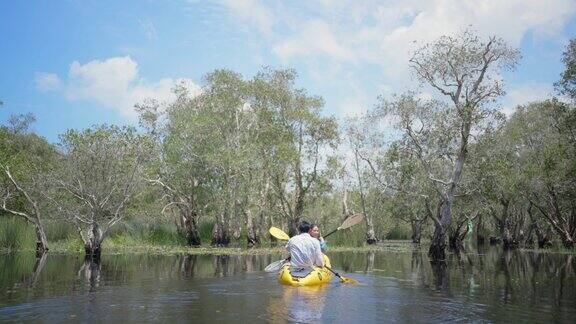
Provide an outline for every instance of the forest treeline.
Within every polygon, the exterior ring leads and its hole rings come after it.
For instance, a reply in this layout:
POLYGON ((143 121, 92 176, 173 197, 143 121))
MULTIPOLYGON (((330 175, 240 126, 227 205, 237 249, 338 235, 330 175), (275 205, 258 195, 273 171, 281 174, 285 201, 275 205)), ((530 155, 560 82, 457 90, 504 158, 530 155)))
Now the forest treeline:
POLYGON ((481 38, 470 30, 454 36, 444 36, 414 52, 408 63, 422 87, 407 92, 378 98, 378 103, 364 115, 340 123, 325 114, 323 99, 297 87, 296 71, 264 68, 251 79, 229 70, 217 70, 205 76, 200 94, 193 94, 183 85, 174 88, 176 100, 165 103, 152 98, 135 106, 140 118, 140 128, 99 124, 83 130, 67 130, 54 145, 29 130, 34 118, 31 114, 14 116, 0 128, 0 223, 6 232, 21 219, 34 231, 38 252, 49 249, 49 237, 76 237, 83 245, 87 255, 98 256, 106 238, 143 232, 153 236, 162 228, 182 244, 227 246, 232 242, 242 242, 255 247, 273 239, 266 233, 270 226, 278 226, 295 235, 299 220, 310 219, 326 231, 336 228, 348 214, 363 212, 366 218, 360 236, 342 239, 351 245, 357 240, 371 245, 406 230, 415 244, 429 238, 431 259, 444 260, 447 247, 462 251, 465 238, 471 236, 480 243, 500 243, 507 249, 523 246, 549 247, 555 244, 573 249, 576 232, 576 40, 572 40, 561 57, 566 68, 555 85, 557 96, 518 106, 508 117, 502 114, 498 103, 505 93, 501 73, 515 68, 521 54, 498 37, 481 38), (421 96, 422 89, 431 91, 432 96, 421 96))

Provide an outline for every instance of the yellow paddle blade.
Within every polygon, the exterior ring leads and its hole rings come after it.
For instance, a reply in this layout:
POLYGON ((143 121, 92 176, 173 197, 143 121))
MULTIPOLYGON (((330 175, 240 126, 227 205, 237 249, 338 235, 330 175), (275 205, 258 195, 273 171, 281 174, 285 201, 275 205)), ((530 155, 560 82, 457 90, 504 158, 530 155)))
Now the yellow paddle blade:
POLYGON ((323 267, 327 269, 339 278, 341 283, 345 283, 358 284, 358 281, 354 279, 342 276, 326 265, 323 267))
POLYGON ((282 240, 289 240, 290 238, 284 231, 279 228, 275 227, 271 227, 269 230, 269 233, 274 237, 277 239, 282 240))
POLYGON ((340 278, 342 283, 358 284, 359 282, 356 280, 355 279, 342 276, 340 278))

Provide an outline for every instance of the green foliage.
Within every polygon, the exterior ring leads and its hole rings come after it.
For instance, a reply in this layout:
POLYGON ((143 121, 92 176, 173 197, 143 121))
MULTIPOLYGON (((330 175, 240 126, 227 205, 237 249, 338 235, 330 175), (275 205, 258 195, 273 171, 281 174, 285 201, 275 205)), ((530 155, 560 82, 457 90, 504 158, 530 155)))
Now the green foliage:
POLYGON ((565 69, 561 75, 561 79, 555 83, 555 87, 560 94, 566 95, 570 97, 574 100, 576 100, 576 39, 572 39, 567 46, 562 58, 562 62, 564 63, 565 69))
POLYGON ((70 238, 78 235, 77 231, 71 223, 63 221, 60 219, 49 219, 44 222, 44 226, 46 234, 48 241, 53 242, 66 240, 70 238))
POLYGON ((0 216, 0 252, 9 252, 25 250, 33 250, 35 247, 36 237, 35 239, 34 229, 27 224, 23 219, 15 216, 0 216))
POLYGON ((405 240, 410 239, 412 233, 411 232, 410 228, 405 224, 398 224, 384 237, 388 240, 405 240))
POLYGON ((142 164, 144 159, 150 150, 151 144, 147 138, 137 133, 133 127, 120 127, 112 125, 100 125, 80 131, 70 130, 60 136, 59 146, 62 153, 59 163, 59 168, 52 176, 58 184, 58 193, 53 200, 63 212, 63 217, 76 225, 94 233, 99 233, 95 238, 97 245, 105 236, 106 232, 125 216, 125 211, 138 187, 141 180, 142 164))

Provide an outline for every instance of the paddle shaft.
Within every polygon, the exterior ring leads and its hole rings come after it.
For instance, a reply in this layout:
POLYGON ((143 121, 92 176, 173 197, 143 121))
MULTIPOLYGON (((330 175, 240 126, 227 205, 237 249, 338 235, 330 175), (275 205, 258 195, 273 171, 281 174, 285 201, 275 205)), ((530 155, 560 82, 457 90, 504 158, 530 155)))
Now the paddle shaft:
POLYGON ((335 275, 343 282, 347 281, 346 280, 346 279, 342 277, 339 273, 335 272, 334 270, 327 266, 323 266, 335 275))
POLYGON ((323 236, 325 238, 338 231, 339 229, 340 231, 340 227, 338 227, 338 228, 334 230, 323 236))

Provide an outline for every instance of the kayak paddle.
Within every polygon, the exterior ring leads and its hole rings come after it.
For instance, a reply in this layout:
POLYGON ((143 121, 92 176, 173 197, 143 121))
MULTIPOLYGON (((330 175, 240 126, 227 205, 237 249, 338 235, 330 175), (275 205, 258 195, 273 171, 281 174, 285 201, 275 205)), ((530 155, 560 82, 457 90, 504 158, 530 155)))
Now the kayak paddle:
POLYGON ((364 216, 362 213, 358 213, 351 215, 345 219, 343 223, 336 229, 323 236, 325 238, 334 233, 340 230, 349 228, 359 223, 363 220, 364 216))
POLYGON ((267 266, 264 270, 266 271, 264 272, 275 272, 280 270, 285 262, 288 260, 284 259, 282 260, 280 260, 273 262, 267 266))
POLYGON ((358 281, 354 279, 346 277, 341 276, 341 275, 333 270, 329 267, 327 266, 323 266, 327 269, 334 274, 340 279, 342 283, 347 283, 358 284, 358 281))
MULTIPOLYGON (((346 229, 358 224, 363 220, 364 216, 361 212, 348 216, 339 227, 334 230, 323 236, 325 238, 334 233, 340 230, 346 229)), ((290 238, 284 231, 279 228, 275 227, 271 227, 268 232, 277 239, 282 240, 289 240, 290 238)))
POLYGON ((289 240, 290 238, 284 231, 279 228, 275 227, 271 227, 269 230, 269 233, 274 237, 277 239, 282 240, 289 240))

